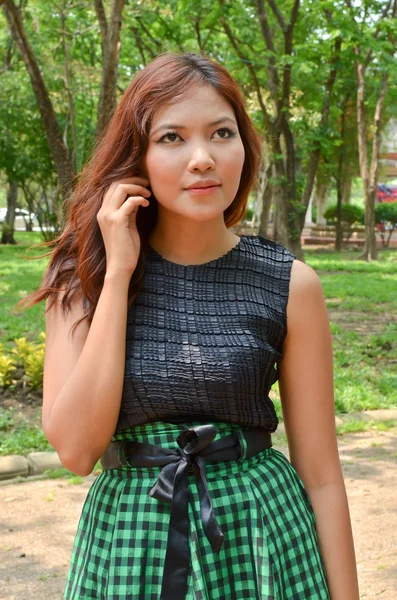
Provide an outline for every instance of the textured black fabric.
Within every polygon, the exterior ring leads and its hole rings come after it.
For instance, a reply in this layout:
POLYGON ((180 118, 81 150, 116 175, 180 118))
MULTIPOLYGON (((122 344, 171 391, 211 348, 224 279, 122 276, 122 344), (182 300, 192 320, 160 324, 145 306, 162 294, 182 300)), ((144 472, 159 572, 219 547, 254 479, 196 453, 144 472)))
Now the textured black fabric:
POLYGON ((292 262, 296 257, 281 245, 260 236, 242 235, 237 245, 220 258, 198 265, 181 265, 165 259, 149 246, 146 265, 144 287, 128 312, 127 323, 125 372, 121 407, 115 434, 126 428, 153 421, 162 421, 175 424, 193 421, 231 422, 250 427, 262 427, 272 433, 277 429, 278 421, 273 404, 268 395, 272 384, 278 379, 277 364, 282 358, 282 345, 287 333, 286 311, 292 262))

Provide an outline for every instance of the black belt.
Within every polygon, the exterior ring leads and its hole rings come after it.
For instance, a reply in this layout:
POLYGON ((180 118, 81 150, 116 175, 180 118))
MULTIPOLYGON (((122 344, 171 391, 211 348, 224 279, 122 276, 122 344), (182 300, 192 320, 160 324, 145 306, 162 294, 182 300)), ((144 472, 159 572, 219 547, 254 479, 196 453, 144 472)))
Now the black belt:
POLYGON ((118 468, 125 466, 138 467, 147 467, 164 466, 149 493, 151 497, 171 504, 171 512, 160 600, 185 600, 190 560, 189 543, 188 496, 188 472, 191 464, 194 471, 199 495, 201 519, 206 536, 214 552, 219 553, 223 542, 224 536, 216 521, 206 481, 206 461, 235 461, 241 458, 248 458, 267 448, 272 447, 271 434, 262 428, 254 428, 246 430, 237 430, 213 442, 217 432, 214 424, 204 424, 183 430, 176 439, 179 448, 172 449, 141 442, 127 440, 111 442, 104 455, 100 460, 103 470, 118 468), (241 433, 246 440, 241 439, 241 433))

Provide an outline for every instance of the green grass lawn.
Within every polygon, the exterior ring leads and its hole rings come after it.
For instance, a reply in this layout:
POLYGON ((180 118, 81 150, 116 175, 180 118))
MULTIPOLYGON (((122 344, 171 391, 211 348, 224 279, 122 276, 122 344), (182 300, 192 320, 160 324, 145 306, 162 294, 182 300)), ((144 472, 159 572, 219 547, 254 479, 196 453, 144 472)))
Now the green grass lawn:
MULTIPOLYGON (((359 251, 347 251, 340 254, 324 249, 316 250, 308 246, 305 250, 305 260, 318 274, 322 283, 330 316, 334 353, 335 409, 337 414, 377 408, 397 408, 397 250, 380 250, 380 261, 368 263, 356 260, 359 251)), ((40 233, 16 232, 18 245, 14 246, 0 246, 0 322, 1 340, 8 349, 12 347, 14 338, 25 337, 31 341, 40 341, 38 335, 45 329, 44 302, 22 312, 13 312, 16 303, 25 295, 38 287, 49 257, 31 261, 26 258, 43 254, 47 249, 29 250, 30 246, 41 241, 40 233)), ((23 443, 24 433, 13 426, 9 418, 0 414, 0 430, 8 439, 2 438, 9 451, 16 451, 23 443), (23 436, 17 444, 18 436, 23 436)), ((25 431, 27 446, 45 450, 46 441, 37 433, 25 431)), ((279 416, 282 417, 277 382, 270 393, 279 416)))
MULTIPOLYGON (((323 288, 329 313, 333 342, 335 398, 335 412, 339 414, 379 408, 397 408, 397 249, 379 250, 380 261, 367 262, 356 260, 361 251, 346 251, 339 254, 325 249, 315 250, 310 247, 305 247, 305 260, 319 275, 323 288)), ((281 407, 276 383, 274 387, 274 401, 279 415, 281 415, 281 407)))
POLYGON ((15 313, 12 311, 19 300, 36 289, 40 284, 43 273, 48 263, 49 257, 31 260, 32 257, 45 254, 50 248, 42 248, 33 250, 29 247, 42 241, 40 232, 18 232, 14 235, 18 245, 0 245, 0 338, 7 348, 11 348, 13 340, 20 337, 25 337, 29 340, 39 342, 39 333, 45 330, 45 301, 26 310, 15 313))

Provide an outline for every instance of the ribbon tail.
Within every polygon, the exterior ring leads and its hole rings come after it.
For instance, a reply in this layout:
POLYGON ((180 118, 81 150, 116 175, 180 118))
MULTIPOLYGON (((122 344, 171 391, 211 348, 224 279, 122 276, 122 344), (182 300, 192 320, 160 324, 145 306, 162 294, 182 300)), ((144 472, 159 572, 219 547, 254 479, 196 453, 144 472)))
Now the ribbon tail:
POLYGON ((177 470, 180 462, 173 462, 164 466, 161 471, 156 482, 149 492, 150 496, 164 502, 172 503, 174 482, 176 475, 177 470))
POLYGON ((209 492, 206 480, 206 466, 205 461, 202 457, 197 455, 197 462, 194 466, 195 468, 196 482, 198 490, 200 502, 200 508, 201 518, 204 530, 214 552, 219 553, 224 540, 224 535, 219 527, 215 517, 209 492))
POLYGON ((188 463, 182 460, 178 465, 173 483, 174 491, 172 501, 170 522, 168 533, 167 548, 164 567, 160 600, 186 600, 187 586, 190 562, 189 537, 188 490, 188 463))

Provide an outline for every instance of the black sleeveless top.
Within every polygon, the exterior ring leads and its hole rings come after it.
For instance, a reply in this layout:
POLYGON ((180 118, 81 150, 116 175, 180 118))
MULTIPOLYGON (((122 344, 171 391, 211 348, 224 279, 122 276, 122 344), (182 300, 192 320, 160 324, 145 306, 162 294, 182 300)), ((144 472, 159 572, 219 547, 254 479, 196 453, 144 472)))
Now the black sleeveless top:
POLYGON ((281 245, 257 235, 253 236, 243 235, 235 247, 219 258, 200 265, 182 265, 168 261, 149 246, 145 269, 144 286, 128 312, 127 323, 125 372, 120 413, 115 433, 127 428, 153 421, 161 421, 178 424, 193 421, 233 422, 248 427, 260 426, 272 433, 277 429, 278 421, 274 406, 268 395, 272 385, 278 378, 277 363, 283 358, 282 347, 287 332, 286 311, 292 262, 296 257, 281 245))

